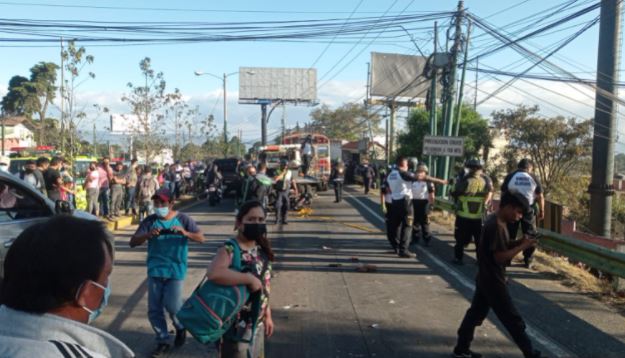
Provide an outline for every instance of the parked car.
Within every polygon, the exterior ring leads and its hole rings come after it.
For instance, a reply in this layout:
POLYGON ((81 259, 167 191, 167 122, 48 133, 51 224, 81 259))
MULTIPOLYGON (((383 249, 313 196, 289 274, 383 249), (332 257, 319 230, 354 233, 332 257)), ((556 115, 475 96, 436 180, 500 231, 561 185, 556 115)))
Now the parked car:
POLYGON ((82 218, 97 220, 96 217, 83 211, 73 210, 69 203, 61 200, 54 202, 43 195, 31 185, 12 174, 0 171, 0 281, 3 277, 4 260, 8 250, 13 242, 21 232, 31 225, 44 221, 53 216, 59 214, 70 214, 82 218))

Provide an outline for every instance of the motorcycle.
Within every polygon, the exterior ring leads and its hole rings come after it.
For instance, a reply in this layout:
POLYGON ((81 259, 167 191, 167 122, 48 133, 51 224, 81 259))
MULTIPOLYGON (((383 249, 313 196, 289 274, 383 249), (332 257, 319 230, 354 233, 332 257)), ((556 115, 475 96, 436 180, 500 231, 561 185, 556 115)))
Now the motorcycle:
POLYGON ((221 199, 222 199, 223 191, 220 185, 211 184, 206 190, 208 198, 209 204, 210 206, 214 206, 219 203, 220 203, 221 199))

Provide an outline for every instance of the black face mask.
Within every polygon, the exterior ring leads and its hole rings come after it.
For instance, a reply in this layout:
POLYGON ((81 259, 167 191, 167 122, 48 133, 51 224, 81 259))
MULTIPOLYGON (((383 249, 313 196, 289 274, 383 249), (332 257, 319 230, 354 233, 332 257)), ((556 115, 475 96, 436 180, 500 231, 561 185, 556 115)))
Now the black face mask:
POLYGON ((243 236, 249 241, 257 241, 261 238, 267 233, 267 229, 266 224, 262 223, 246 223, 242 232, 243 236))

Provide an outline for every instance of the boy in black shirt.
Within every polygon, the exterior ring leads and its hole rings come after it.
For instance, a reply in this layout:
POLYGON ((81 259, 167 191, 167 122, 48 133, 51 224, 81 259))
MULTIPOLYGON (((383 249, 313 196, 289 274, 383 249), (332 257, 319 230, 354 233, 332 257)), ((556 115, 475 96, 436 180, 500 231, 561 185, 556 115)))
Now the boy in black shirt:
POLYGON ((458 331, 458 341, 453 353, 454 357, 469 358, 479 358, 483 355, 471 351, 470 346, 476 327, 482 324, 491 308, 526 357, 541 357, 540 352, 533 349, 532 344, 525 331, 525 323, 512 302, 506 283, 505 268, 516 255, 522 251, 536 246, 536 240, 526 236, 519 240, 511 241, 508 233, 507 224, 520 220, 529 206, 527 199, 518 194, 505 193, 501 198, 499 210, 487 219, 484 225, 477 253, 478 259, 478 273, 476 281, 476 288, 471 305, 464 318, 458 331))

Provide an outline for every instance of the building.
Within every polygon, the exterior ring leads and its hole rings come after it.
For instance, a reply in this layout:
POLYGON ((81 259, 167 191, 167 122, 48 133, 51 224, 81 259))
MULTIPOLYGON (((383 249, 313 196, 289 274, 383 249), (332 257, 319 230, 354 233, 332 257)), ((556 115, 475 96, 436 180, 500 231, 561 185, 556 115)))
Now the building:
POLYGON ((361 159, 366 158, 371 160, 372 154, 375 153, 375 157, 379 160, 385 160, 385 146, 376 141, 372 141, 364 139, 363 140, 353 141, 345 143, 342 147, 342 157, 343 161, 349 161, 357 163, 361 163, 361 159))
POLYGON ((34 147, 36 144, 34 138, 34 129, 31 122, 26 117, 20 116, 14 116, 10 117, 4 117, 0 118, 4 127, 4 137, 0 139, 2 146, 6 152, 12 152, 11 148, 28 147, 34 147))

